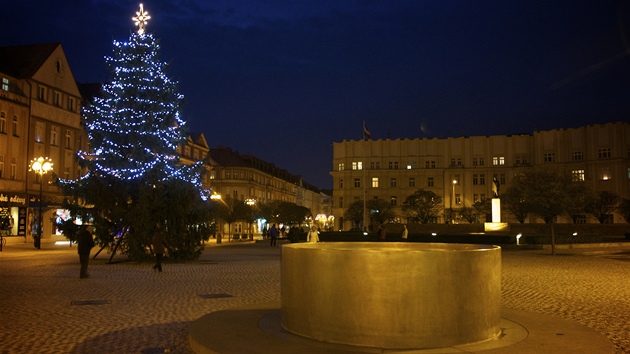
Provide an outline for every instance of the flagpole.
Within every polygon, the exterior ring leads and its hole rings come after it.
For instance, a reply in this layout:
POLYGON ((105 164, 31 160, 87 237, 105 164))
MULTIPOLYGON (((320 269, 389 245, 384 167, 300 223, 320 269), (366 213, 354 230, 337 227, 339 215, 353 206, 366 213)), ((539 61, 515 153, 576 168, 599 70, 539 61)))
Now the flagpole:
MULTIPOLYGON (((365 170, 365 166, 362 166, 363 172, 363 226, 363 231, 367 233, 366 214, 367 216, 366 202, 367 194, 366 187, 367 183, 365 170)), ((366 144, 367 140, 365 137, 363 140, 363 148, 364 154, 363 162, 365 162, 367 153, 366 150, 366 144)))
POLYGON ((371 135, 365 124, 365 121, 363 121, 363 159, 362 163, 363 177, 363 231, 366 232, 368 231, 367 226, 367 205, 366 207, 367 199, 367 182, 366 178, 367 156, 367 152, 366 145, 368 139, 371 135))

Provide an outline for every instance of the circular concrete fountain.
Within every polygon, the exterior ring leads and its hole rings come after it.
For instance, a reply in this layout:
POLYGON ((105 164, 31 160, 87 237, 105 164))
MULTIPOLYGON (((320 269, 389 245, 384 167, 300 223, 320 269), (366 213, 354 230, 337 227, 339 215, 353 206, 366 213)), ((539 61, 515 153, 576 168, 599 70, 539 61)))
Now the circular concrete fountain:
POLYGON ((281 284, 281 326, 289 332, 315 340, 333 343, 384 348, 430 348, 454 346, 492 339, 500 335, 501 277, 501 250, 499 246, 465 244, 340 242, 342 243, 308 243, 285 245, 282 249, 281 284))

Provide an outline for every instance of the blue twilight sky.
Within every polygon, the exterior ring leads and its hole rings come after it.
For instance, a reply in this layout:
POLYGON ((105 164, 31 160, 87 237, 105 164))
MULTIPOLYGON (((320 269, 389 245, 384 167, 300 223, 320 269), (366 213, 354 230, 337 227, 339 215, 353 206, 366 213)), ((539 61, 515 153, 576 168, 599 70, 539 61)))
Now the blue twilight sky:
MULTIPOLYGON (((332 188, 332 142, 361 138, 364 120, 375 139, 513 134, 630 119, 630 2, 625 0, 459 0, 407 0, 393 1, 357 0, 148 0, 142 2, 151 17, 147 30, 162 40, 161 59, 170 63, 169 77, 179 82, 179 91, 187 98, 183 113, 191 131, 204 133, 211 147, 224 144, 244 154, 254 154, 321 188, 332 188)), ((1 1, 2 22, 0 46, 61 41, 77 82, 102 82, 110 78, 103 57, 112 54, 112 40, 126 41, 135 28, 132 19, 139 7, 138 1, 122 0, 1 1)))

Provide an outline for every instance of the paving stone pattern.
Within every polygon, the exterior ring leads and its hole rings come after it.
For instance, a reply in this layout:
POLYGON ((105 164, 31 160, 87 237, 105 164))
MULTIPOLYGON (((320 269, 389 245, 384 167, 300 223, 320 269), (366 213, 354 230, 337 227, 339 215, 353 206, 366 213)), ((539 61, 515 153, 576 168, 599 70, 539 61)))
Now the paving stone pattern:
MULTIPOLYGON (((162 273, 154 272, 150 263, 126 262, 124 257, 116 256, 114 264, 107 264, 109 255, 101 254, 97 260, 90 259, 89 279, 79 279, 79 262, 75 247, 44 244, 40 251, 27 244, 9 245, 0 254, 0 354, 27 353, 192 353, 187 341, 188 328, 192 321, 208 313, 239 306, 280 300, 280 247, 271 247, 266 244, 241 243, 209 246, 199 261, 179 264, 166 262, 162 273)), ((605 334, 615 346, 615 353, 630 353, 630 254, 624 257, 621 249, 562 251, 558 256, 550 256, 548 251, 503 251, 503 305, 510 307, 576 321, 605 334)))

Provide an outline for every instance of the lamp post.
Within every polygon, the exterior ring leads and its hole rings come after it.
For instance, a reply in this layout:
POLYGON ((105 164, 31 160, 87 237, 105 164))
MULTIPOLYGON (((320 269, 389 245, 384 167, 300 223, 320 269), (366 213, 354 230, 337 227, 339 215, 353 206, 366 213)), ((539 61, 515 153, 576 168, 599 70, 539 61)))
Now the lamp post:
POLYGON ((42 213, 43 191, 43 181, 44 175, 51 171, 52 171, 53 165, 52 161, 47 157, 41 157, 33 159, 30 164, 30 171, 34 171, 35 173, 40 175, 40 193, 38 207, 39 205, 39 214, 37 224, 37 236, 34 242, 35 248, 40 249, 41 244, 42 230, 42 213))
MULTIPOLYGON (((223 226, 221 222, 218 227, 218 232, 216 236, 216 243, 221 245, 222 241, 221 237, 222 238, 221 234, 223 231, 223 226)), ((214 192, 210 195, 210 199, 213 201, 218 202, 223 202, 221 194, 219 194, 215 192, 214 192)))
POLYGON ((455 187, 457 183, 457 179, 453 179, 452 184, 452 195, 450 203, 451 205, 451 223, 453 223, 454 219, 453 200, 454 202, 455 196, 455 187))

